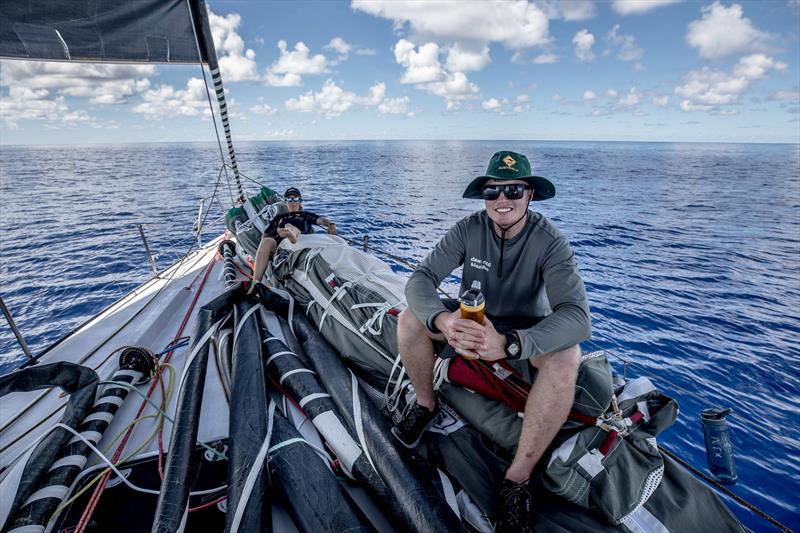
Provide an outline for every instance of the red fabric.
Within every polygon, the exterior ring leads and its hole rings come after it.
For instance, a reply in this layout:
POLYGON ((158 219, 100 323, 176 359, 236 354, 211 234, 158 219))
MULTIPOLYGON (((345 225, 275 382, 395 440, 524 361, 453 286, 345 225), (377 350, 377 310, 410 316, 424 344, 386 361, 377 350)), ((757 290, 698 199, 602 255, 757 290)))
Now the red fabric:
POLYGON ((448 377, 451 382, 474 391, 487 397, 502 401, 508 405, 516 412, 524 412, 526 400, 531 386, 521 378, 518 373, 503 361, 498 361, 494 363, 480 360, 468 360, 462 357, 455 357, 450 364, 448 372, 448 377), (499 364, 506 370, 513 374, 507 378, 502 379, 494 373, 492 367, 495 363, 499 364))

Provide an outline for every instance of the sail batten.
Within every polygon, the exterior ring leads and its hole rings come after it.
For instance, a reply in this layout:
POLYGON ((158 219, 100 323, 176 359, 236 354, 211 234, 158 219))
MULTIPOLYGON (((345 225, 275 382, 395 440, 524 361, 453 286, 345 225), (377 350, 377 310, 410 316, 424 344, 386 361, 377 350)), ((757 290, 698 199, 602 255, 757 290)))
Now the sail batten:
POLYGON ((112 0, 77 2, 73 0, 55 0, 45 4, 39 0, 17 0, 0 3, 0 58, 36 60, 90 62, 155 63, 194 63, 207 62, 203 48, 198 49, 195 41, 191 12, 185 0, 112 0))

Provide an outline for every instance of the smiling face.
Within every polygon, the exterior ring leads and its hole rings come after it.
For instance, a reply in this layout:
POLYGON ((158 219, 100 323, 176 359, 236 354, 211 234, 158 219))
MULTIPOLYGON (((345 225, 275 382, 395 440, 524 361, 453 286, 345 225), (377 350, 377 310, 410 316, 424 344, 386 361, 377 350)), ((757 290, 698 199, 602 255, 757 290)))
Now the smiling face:
MULTIPOLYGON (((514 200, 509 200, 503 192, 496 200, 485 200, 486 211, 490 219, 497 225, 503 227, 513 224, 519 220, 526 212, 532 193, 531 189, 526 189, 520 199, 514 200)), ((495 180, 489 179, 482 186, 494 185, 527 184, 522 180, 495 180)))

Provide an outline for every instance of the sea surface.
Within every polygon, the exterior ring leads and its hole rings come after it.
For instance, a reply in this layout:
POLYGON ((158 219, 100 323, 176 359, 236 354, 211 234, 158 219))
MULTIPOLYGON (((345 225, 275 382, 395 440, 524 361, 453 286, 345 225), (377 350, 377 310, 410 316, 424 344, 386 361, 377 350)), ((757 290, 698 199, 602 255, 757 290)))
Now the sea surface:
MULTIPOLYGON (((583 350, 610 349, 615 369, 621 373, 626 359, 628 376, 645 375, 681 405, 679 419, 659 441, 698 468, 708 470, 698 412, 708 406, 732 407, 730 422, 739 480, 732 490, 796 530, 800 529, 800 160, 799 145, 540 142, 317 142, 237 143, 238 164, 247 177, 282 192, 289 185, 301 188, 307 209, 332 218, 342 235, 359 240, 369 234, 371 244, 416 263, 456 220, 482 207, 482 202, 460 198, 466 183, 484 170, 493 151, 509 148, 529 155, 536 172, 554 181, 558 196, 531 206, 549 217, 570 239, 589 293, 594 333, 583 350)), ((200 200, 212 195, 221 164, 216 144, 172 144, 0 147, 0 292, 35 354, 152 276, 136 225, 141 223, 160 269, 174 262, 191 246, 200 200)), ((20 363, 22 354, 4 320, 0 317, 0 374, 20 363)), ((732 508, 747 526, 760 532, 773 530, 766 522, 733 503, 732 508)), ((206 242, 223 231, 220 207, 213 208, 203 232, 206 242)), ((231 204, 231 193, 223 177, 218 193, 223 206, 231 204)), ((397 272, 410 270, 395 263, 397 272)))

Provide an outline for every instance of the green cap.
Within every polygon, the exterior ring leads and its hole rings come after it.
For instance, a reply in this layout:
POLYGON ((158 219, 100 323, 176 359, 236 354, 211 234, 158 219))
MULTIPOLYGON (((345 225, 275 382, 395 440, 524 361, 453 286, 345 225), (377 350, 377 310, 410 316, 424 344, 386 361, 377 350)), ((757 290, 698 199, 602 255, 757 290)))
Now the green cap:
POLYGON ((540 201, 555 197, 555 186, 546 178, 532 175, 531 164, 526 156, 512 151, 498 151, 491 159, 485 175, 479 176, 472 180, 465 190, 463 196, 464 198, 483 199, 482 190, 484 182, 490 179, 499 180, 523 180, 534 188, 533 201, 540 201))

